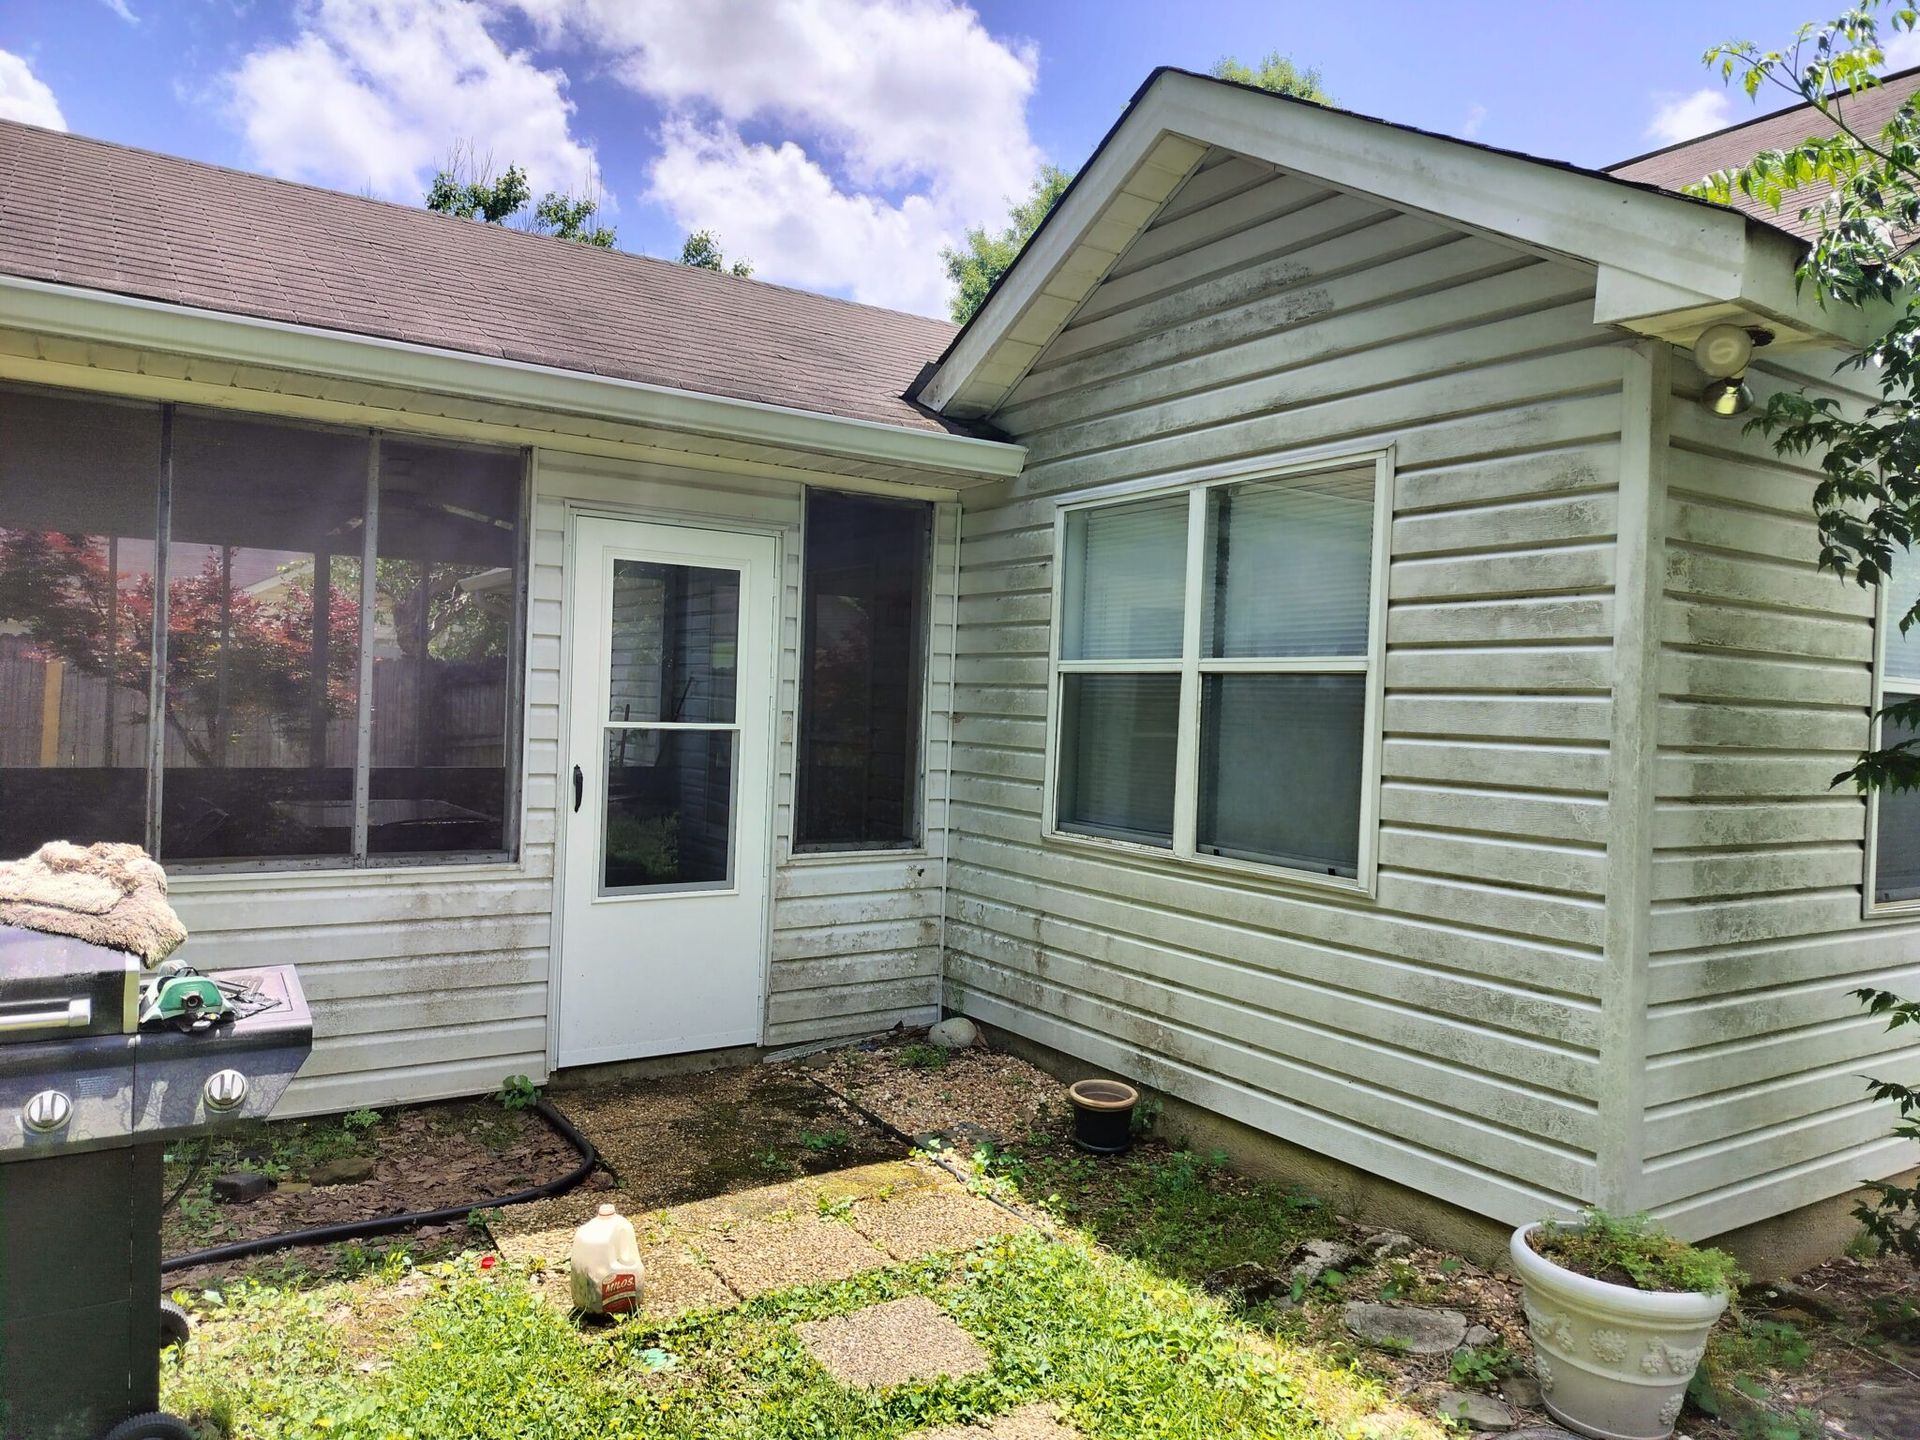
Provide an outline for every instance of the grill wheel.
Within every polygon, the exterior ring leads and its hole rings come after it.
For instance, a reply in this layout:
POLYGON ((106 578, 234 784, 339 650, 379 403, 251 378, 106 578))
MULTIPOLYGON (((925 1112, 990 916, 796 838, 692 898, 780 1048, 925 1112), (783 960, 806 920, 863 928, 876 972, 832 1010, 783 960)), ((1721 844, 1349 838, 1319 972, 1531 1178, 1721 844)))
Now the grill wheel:
POLYGON ((191 1335, 191 1322, 186 1310, 171 1299, 162 1298, 160 1302, 160 1346, 162 1350, 184 1345, 191 1335))
POLYGON ((152 1412, 128 1419, 107 1433, 103 1440, 197 1440, 195 1429, 177 1417, 159 1412, 152 1412))

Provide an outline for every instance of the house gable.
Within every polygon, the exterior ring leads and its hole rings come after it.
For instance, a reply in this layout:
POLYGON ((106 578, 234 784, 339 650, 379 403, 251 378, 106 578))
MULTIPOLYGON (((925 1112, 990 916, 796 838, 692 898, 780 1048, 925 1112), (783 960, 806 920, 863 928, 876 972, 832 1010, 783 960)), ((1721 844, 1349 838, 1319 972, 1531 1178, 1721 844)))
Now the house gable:
POLYGON ((953 418, 995 416, 1023 374, 1159 212, 1153 198, 1174 193, 1166 176, 1184 163, 1190 175, 1209 151, 1226 151, 1341 192, 1541 254, 1592 265, 1598 277, 1591 314, 1594 321, 1685 343, 1709 324, 1728 322, 1767 328, 1781 344, 1831 340, 1860 317, 1828 314, 1796 290, 1794 272, 1802 247, 1796 238, 1736 211, 1593 172, 1444 137, 1181 71, 1157 70, 981 309, 914 391, 919 401, 953 418))

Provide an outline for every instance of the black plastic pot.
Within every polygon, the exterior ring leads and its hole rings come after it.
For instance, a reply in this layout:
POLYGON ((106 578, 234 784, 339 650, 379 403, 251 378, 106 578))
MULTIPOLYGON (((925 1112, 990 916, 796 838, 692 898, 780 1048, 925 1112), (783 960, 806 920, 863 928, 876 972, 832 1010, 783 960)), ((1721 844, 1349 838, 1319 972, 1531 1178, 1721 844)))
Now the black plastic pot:
POLYGON ((1139 1099, 1139 1093, 1134 1087, 1113 1079, 1086 1079, 1069 1086, 1068 1095, 1074 1107, 1074 1143, 1081 1149, 1095 1154, 1112 1155, 1125 1152, 1132 1144, 1131 1115, 1139 1099))

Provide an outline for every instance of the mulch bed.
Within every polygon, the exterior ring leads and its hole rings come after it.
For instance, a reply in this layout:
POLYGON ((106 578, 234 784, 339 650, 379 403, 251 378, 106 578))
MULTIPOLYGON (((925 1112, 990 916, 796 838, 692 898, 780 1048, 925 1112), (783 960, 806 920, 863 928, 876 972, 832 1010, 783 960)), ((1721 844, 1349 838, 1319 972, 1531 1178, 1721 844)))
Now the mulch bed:
MULTIPOLYGON (((571 1146, 534 1113, 505 1110, 488 1100, 420 1106, 384 1112, 352 1148, 373 1161, 372 1177, 356 1183, 308 1187, 300 1145, 274 1144, 274 1136, 300 1125, 308 1133, 342 1123, 334 1119, 265 1126, 214 1143, 204 1174, 162 1221, 162 1253, 173 1256, 242 1240, 383 1215, 428 1211, 516 1191, 566 1175, 579 1161, 571 1146), (209 1187, 214 1176, 254 1163, 278 1168, 290 1158, 293 1164, 278 1189, 253 1202, 226 1204, 212 1200, 209 1187)), ((165 1278, 168 1288, 203 1288, 216 1278, 238 1274, 335 1274, 362 1258, 335 1246, 292 1248, 229 1264, 172 1272, 165 1278)), ((359 1242, 369 1254, 399 1243, 418 1253, 464 1246, 473 1231, 463 1223, 359 1242)), ((185 1177, 185 1164, 168 1165, 168 1192, 185 1177)))

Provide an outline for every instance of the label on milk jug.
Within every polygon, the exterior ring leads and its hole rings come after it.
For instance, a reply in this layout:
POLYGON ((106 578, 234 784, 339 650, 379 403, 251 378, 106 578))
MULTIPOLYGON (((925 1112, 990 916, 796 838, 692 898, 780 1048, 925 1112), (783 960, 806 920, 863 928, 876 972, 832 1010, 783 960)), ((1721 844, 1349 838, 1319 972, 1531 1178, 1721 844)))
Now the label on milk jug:
POLYGON ((631 1273, 614 1273, 598 1284, 600 1309, 609 1314, 623 1314, 631 1311, 637 1298, 638 1277, 631 1273))

